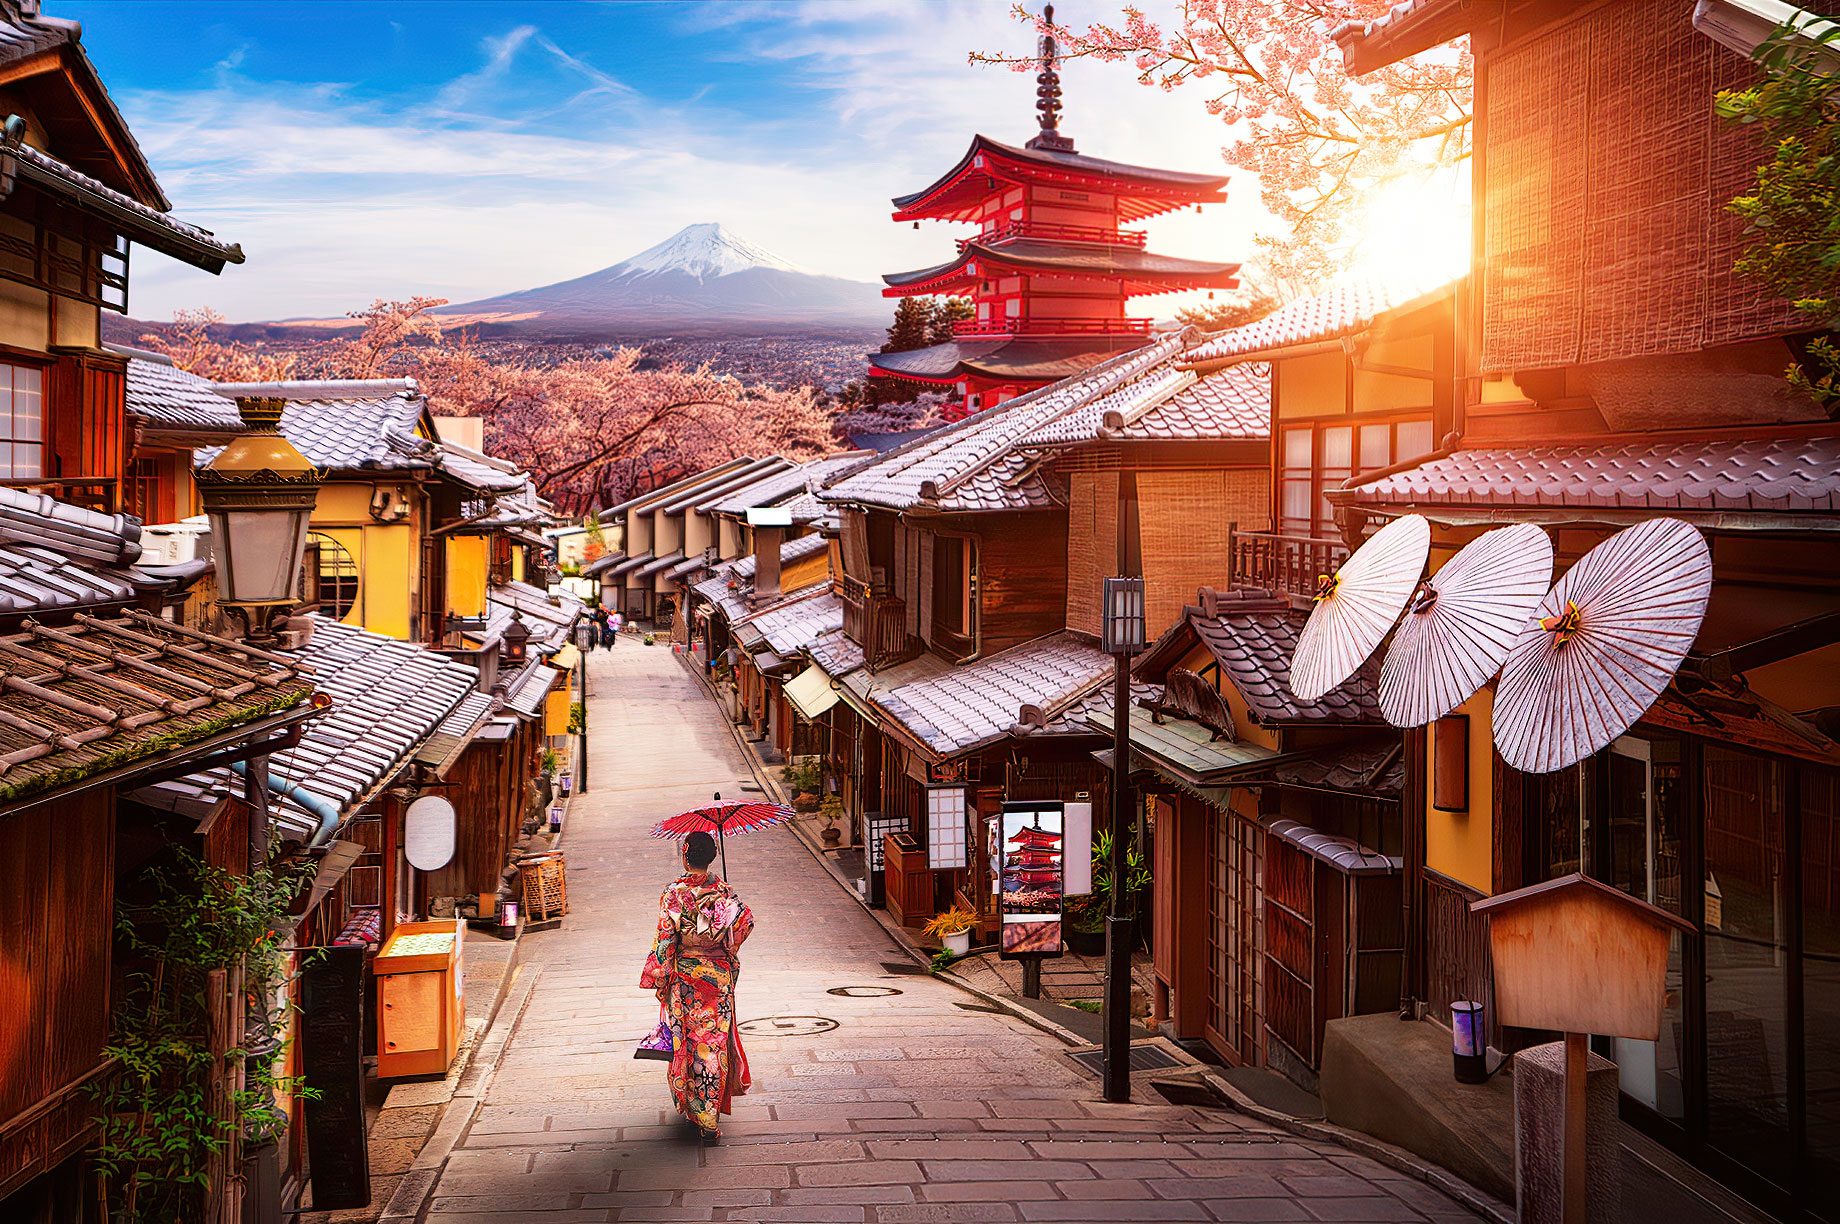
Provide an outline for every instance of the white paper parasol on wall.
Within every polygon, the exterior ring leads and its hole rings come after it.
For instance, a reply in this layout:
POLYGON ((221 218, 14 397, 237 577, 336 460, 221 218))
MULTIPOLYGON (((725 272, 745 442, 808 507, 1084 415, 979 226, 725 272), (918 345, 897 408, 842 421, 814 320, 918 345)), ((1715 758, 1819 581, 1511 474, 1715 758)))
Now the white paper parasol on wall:
POLYGON ((1383 715, 1396 727, 1419 727, 1443 717, 1471 696, 1499 670, 1552 582, 1553 546, 1543 529, 1529 523, 1485 532, 1464 547, 1438 570, 1411 601, 1389 648, 1380 676, 1378 696, 1383 715))
POLYGON ((1430 548, 1430 526, 1423 516, 1407 515, 1378 530, 1332 575, 1324 578, 1293 656, 1289 680, 1294 696, 1312 702, 1346 681, 1371 654, 1400 615, 1424 571, 1430 548))
POLYGON ((1642 716, 1666 687, 1698 635, 1711 588, 1712 566, 1709 548, 1697 528, 1677 519, 1654 519, 1617 533, 1587 552, 1543 599, 1503 665, 1493 713, 1495 743, 1506 763, 1524 772, 1547 773, 1565 768, 1608 746, 1642 716))

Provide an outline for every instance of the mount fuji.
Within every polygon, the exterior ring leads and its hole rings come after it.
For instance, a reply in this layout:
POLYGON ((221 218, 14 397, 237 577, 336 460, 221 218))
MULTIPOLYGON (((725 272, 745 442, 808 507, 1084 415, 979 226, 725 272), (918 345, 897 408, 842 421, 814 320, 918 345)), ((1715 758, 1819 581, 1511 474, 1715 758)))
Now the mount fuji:
POLYGON ((626 260, 578 278, 440 309, 443 316, 464 316, 468 323, 525 332, 570 333, 670 329, 720 333, 739 330, 799 331, 825 327, 884 327, 889 310, 876 285, 810 273, 711 222, 689 225, 670 238, 626 260))

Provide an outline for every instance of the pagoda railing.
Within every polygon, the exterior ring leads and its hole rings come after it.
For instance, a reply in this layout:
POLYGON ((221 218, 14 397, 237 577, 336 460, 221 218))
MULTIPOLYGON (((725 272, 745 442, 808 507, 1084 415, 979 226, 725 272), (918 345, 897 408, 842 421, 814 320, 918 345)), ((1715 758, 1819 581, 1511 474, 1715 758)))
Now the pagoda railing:
POLYGON ((957 240, 959 252, 972 242, 986 244, 1018 238, 1047 241, 1091 243, 1109 246, 1142 249, 1146 246, 1146 232, 1102 227, 1077 226, 1024 220, 1011 220, 983 230, 974 238, 957 240))
POLYGON ((1289 597, 1293 603, 1307 606, 1314 596, 1322 576, 1333 573, 1349 556, 1349 549, 1339 540, 1273 533, 1247 532, 1234 529, 1229 536, 1229 572, 1232 585, 1264 588, 1276 595, 1289 597))
POLYGON ((872 670, 901 658, 907 653, 906 612, 904 601, 894 596, 876 592, 867 585, 846 575, 838 578, 837 585, 843 607, 845 635, 862 647, 866 663, 872 670))
POLYGON ((1004 318, 985 320, 972 319, 955 322, 952 331, 956 337, 973 337, 1023 335, 1149 335, 1154 321, 1147 318, 1004 318))

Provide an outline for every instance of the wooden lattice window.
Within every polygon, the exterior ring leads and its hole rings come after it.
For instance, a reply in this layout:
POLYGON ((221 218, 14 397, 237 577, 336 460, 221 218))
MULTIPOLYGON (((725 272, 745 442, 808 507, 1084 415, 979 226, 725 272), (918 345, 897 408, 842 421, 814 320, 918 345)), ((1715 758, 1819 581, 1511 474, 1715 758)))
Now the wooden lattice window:
POLYGON ((35 366, 0 363, 0 474, 14 480, 38 478, 44 475, 44 416, 43 371, 35 366))

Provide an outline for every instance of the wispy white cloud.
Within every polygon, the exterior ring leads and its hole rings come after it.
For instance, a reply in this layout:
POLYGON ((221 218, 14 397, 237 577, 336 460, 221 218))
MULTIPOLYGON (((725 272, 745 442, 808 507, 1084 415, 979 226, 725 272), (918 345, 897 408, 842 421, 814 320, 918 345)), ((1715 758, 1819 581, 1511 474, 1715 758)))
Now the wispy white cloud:
MULTIPOLYGON (((1027 44, 1028 34, 995 4, 871 2, 685 6, 678 23, 712 79, 674 105, 643 96, 581 48, 563 46, 533 24, 482 41, 477 64, 419 99, 393 105, 367 99, 342 82, 279 83, 241 78, 229 63, 206 89, 128 92, 120 100, 180 214, 244 244, 250 262, 215 279, 147 253, 135 261, 133 314, 161 318, 179 306, 209 305, 242 319, 335 314, 379 296, 431 293, 461 301, 583 274, 633 254, 692 221, 713 220, 811 270, 859 279, 936 262, 949 250, 949 230, 894 226, 888 197, 919 188, 953 165, 975 129, 1018 142, 1032 133, 1033 81, 1025 75, 966 65, 968 50, 1027 44), (745 107, 720 87, 720 60, 774 64, 784 88, 745 107)), ((1142 88, 1121 67, 1068 65, 1066 129, 1093 155, 1202 171, 1218 167, 1226 132, 1193 98, 1142 88)), ((1173 253, 1228 260, 1246 254, 1259 212, 1251 176, 1235 178, 1228 206, 1151 221, 1152 243, 1173 253)))

